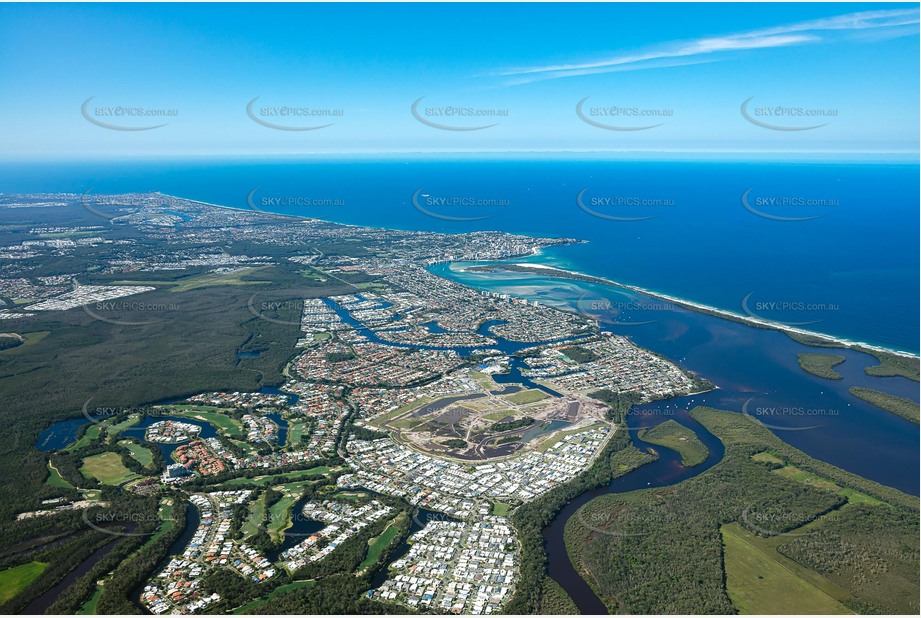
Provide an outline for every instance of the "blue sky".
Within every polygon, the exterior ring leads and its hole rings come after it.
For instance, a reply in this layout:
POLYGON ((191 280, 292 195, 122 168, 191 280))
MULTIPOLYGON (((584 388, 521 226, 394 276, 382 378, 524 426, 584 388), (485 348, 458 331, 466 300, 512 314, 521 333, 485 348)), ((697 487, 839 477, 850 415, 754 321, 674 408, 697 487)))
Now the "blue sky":
POLYGON ((918 4, 571 4, 231 5, 199 4, 0 5, 0 158, 24 159, 162 156, 441 152, 780 153, 917 153, 919 129, 919 59, 918 4), (172 116, 126 116, 119 107, 173 111, 172 116), (279 108, 294 108, 300 114, 279 116, 279 108))

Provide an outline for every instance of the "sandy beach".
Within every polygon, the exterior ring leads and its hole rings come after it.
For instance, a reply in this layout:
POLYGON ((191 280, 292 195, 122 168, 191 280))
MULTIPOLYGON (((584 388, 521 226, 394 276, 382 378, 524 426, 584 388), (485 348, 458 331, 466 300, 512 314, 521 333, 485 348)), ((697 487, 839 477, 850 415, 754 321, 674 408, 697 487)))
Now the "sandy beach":
POLYGON ((654 298, 666 301, 691 310, 712 314, 759 327, 811 337, 846 348, 871 350, 888 353, 907 358, 919 358, 915 354, 858 341, 854 341, 836 337, 738 313, 690 301, 637 286, 622 283, 605 278, 560 268, 529 263, 514 263, 509 265, 522 269, 536 272, 543 271, 554 271, 567 276, 563 278, 581 278, 589 281, 622 288, 654 298))

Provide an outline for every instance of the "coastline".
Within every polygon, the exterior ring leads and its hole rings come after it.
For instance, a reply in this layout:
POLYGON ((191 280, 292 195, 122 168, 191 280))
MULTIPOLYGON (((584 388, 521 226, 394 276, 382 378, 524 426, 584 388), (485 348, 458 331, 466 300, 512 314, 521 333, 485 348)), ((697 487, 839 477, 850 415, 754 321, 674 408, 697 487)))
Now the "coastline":
POLYGON ((861 351, 871 350, 911 359, 918 359, 920 355, 859 341, 850 340, 749 316, 687 300, 663 293, 605 278, 551 266, 522 263, 510 263, 505 266, 510 266, 520 272, 530 272, 539 274, 543 271, 550 271, 564 278, 573 279, 617 287, 669 302, 675 305, 691 310, 747 324, 754 327, 763 328, 810 337, 839 347, 861 351))
MULTIPOLYGON (((834 346, 859 351, 872 351, 890 354, 909 359, 920 359, 921 355, 905 351, 860 341, 856 341, 795 327, 710 306, 641 287, 623 283, 606 278, 551 266, 526 263, 507 263, 504 265, 528 272, 552 271, 567 278, 617 287, 669 302, 683 308, 746 324, 750 326, 813 338, 834 346)), ((280 217, 300 221, 317 221, 354 228, 366 228, 371 226, 343 223, 317 218, 273 213, 266 211, 215 204, 157 192, 152 192, 158 195, 184 200, 198 204, 241 212, 250 212, 271 217, 280 217)), ((545 247, 535 247, 529 255, 535 257, 541 255, 545 247)), ((588 242, 583 240, 560 238, 571 243, 588 242)), ((378 228, 399 231, 410 231, 397 228, 378 228)))

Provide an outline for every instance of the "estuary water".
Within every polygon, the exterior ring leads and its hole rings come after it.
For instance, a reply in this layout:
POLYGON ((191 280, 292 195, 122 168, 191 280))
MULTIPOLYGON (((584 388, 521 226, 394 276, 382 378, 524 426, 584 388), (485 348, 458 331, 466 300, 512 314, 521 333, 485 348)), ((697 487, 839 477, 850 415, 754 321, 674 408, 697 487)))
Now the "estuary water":
MULTIPOLYGON (((865 375, 864 367, 877 364, 875 357, 852 350, 833 350, 847 359, 838 367, 845 379, 829 380, 810 375, 798 366, 797 353, 824 351, 800 344, 778 331, 757 328, 678 307, 632 291, 611 286, 519 273, 483 273, 464 270, 465 264, 434 265, 433 272, 479 289, 512 294, 596 317, 602 328, 626 337, 637 344, 667 358, 713 382, 717 389, 692 397, 693 403, 748 414, 763 422, 779 438, 810 455, 847 470, 914 495, 919 494, 919 437, 917 425, 867 403, 847 392, 850 386, 863 386, 919 401, 918 384, 903 378, 878 378, 865 375)), ((638 406, 639 417, 652 418, 663 405, 681 405, 683 401, 638 406)))
POLYGON ((482 230, 577 238, 589 242, 548 250, 537 261, 622 282, 719 308, 797 324, 825 334, 917 353, 919 349, 918 163, 634 161, 599 160, 417 159, 313 159, 203 160, 199 159, 61 163, 13 163, 0 169, 0 192, 81 192, 108 193, 156 191, 221 205, 312 217, 356 225, 452 233, 482 230))

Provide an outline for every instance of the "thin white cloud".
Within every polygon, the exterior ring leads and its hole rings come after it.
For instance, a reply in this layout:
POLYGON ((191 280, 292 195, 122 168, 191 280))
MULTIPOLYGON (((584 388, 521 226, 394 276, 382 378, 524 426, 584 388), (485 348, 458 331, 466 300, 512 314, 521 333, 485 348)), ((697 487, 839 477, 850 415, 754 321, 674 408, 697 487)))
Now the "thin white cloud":
POLYGON ((906 26, 919 24, 919 13, 917 9, 896 9, 859 12, 717 37, 708 37, 689 41, 669 42, 642 52, 637 52, 580 63, 560 64, 503 70, 496 75, 517 78, 508 81, 506 85, 518 85, 529 82, 617 71, 646 69, 704 62, 701 56, 747 50, 774 48, 822 42, 826 40, 821 33, 857 33, 869 30, 881 32, 890 29, 900 36, 906 26))

